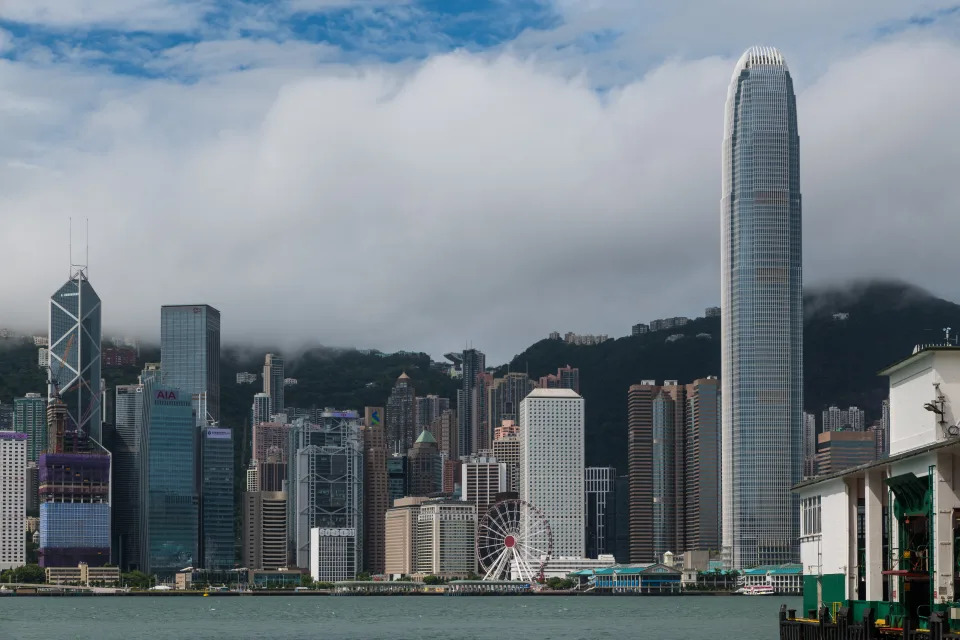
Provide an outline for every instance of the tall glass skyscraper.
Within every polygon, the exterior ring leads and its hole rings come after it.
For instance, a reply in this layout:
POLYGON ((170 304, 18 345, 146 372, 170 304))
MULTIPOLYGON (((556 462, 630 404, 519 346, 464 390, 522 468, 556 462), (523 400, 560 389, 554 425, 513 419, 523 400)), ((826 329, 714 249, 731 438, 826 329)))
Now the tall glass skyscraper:
POLYGON ((102 443, 101 409, 100 404, 101 376, 101 301, 87 279, 85 271, 81 268, 76 270, 73 276, 53 294, 50 300, 50 310, 48 327, 50 380, 48 395, 51 400, 58 392, 66 406, 70 424, 66 428, 71 431, 74 427, 88 435, 98 443, 102 443))
POLYGON ((801 200, 799 181, 799 144, 795 95, 792 80, 782 53, 771 47, 754 47, 745 52, 736 65, 727 96, 724 125, 722 199, 722 431, 723 547, 726 561, 734 568, 790 562, 798 560, 798 509, 790 488, 799 481, 802 422, 802 311, 801 200))
MULTIPOLYGON (((194 395, 206 394, 205 408, 201 403, 197 408, 215 422, 219 422, 220 388, 220 312, 208 304, 192 305, 166 305, 161 308, 161 368, 163 385, 194 395)), ((207 423, 205 415, 198 415, 197 419, 202 425, 207 423)))
POLYGON ((234 480, 234 446, 230 429, 207 426, 198 430, 199 442, 198 491, 200 498, 200 528, 199 537, 200 551, 198 559, 206 569, 224 569, 233 568, 235 559, 234 480))
POLYGON ((144 540, 142 544, 147 563, 144 571, 169 576, 184 567, 193 565, 198 546, 198 500, 195 482, 195 426, 191 399, 182 391, 147 384, 143 386, 147 415, 145 436, 147 450, 142 458, 146 463, 145 474, 148 499, 145 506, 141 503, 144 540))

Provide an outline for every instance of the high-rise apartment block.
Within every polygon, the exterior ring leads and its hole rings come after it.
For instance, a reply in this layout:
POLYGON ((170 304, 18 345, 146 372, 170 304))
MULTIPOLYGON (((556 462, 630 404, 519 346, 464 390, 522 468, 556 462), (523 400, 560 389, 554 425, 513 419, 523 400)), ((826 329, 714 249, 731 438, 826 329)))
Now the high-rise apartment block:
POLYGON ((363 538, 364 550, 363 554, 364 570, 371 575, 377 575, 385 573, 385 515, 390 505, 386 465, 387 447, 383 419, 384 411, 382 407, 366 407, 365 412, 363 431, 364 461, 363 492, 363 538))
POLYGON ((259 424, 265 422, 269 422, 271 417, 271 400, 269 394, 264 393, 255 394, 251 411, 251 425, 254 427, 259 424))
POLYGON ((494 457, 499 461, 507 465, 507 477, 508 481, 505 490, 519 492, 520 462, 520 445, 519 428, 510 420, 506 420, 497 429, 492 448, 494 457))
POLYGON ((438 499, 422 503, 417 513, 417 520, 414 563, 417 574, 434 575, 444 578, 466 578, 476 571, 475 545, 477 522, 477 510, 474 504, 454 500, 438 499))
POLYGON ((434 424, 444 412, 450 410, 450 402, 449 398, 443 398, 436 395, 429 395, 415 398, 415 414, 416 418, 415 423, 415 432, 418 434, 425 429, 430 430, 439 443, 440 439, 440 434, 434 431, 434 424))
POLYGON ((616 469, 612 467, 585 467, 586 541, 586 558, 597 558, 602 554, 615 554, 617 537, 616 500, 616 469))
POLYGON ((234 509, 234 447, 231 429, 211 426, 204 426, 197 431, 199 441, 197 470, 199 505, 198 559, 206 569, 228 569, 234 566, 236 557, 235 550, 236 539, 234 509))
POLYGON ((284 399, 284 361, 282 357, 276 354, 268 353, 265 357, 265 362, 263 370, 263 391, 270 399, 270 415, 277 414, 284 412, 285 408, 284 399))
POLYGON ((493 379, 487 390, 487 431, 492 439, 496 439, 496 431, 501 428, 504 420, 509 420, 515 422, 519 420, 519 410, 521 401, 538 385, 525 373, 510 372, 502 378, 493 379))
POLYGON ((448 459, 458 458, 458 429, 456 413, 450 409, 446 409, 437 416, 432 423, 429 430, 432 432, 437 441, 441 455, 448 459))
POLYGON ((476 455, 464 459, 461 464, 461 500, 473 503, 477 507, 477 519, 482 519, 496 499, 497 495, 509 491, 507 465, 492 457, 476 455))
POLYGON ((520 413, 520 497, 540 510, 550 523, 553 534, 554 556, 582 558, 585 552, 584 461, 584 400, 575 391, 568 389, 536 389, 522 401, 520 413))
POLYGON ((722 542, 720 524, 721 482, 720 475, 721 453, 721 384, 715 377, 696 380, 686 387, 686 411, 683 459, 684 468, 682 481, 685 500, 681 506, 685 525, 685 550, 720 550, 722 542))
POLYGON ((539 388, 550 389, 556 388, 563 389, 571 389, 580 394, 580 386, 579 369, 569 365, 558 369, 557 374, 549 374, 540 378, 539 383, 539 388))
POLYGON ((799 501, 791 490, 801 477, 803 335, 801 194, 796 100, 792 80, 782 53, 771 47, 754 47, 746 51, 736 64, 727 95, 723 144, 721 219, 721 299, 723 550, 726 565, 737 568, 795 562, 799 557, 799 501))
POLYGON ((475 349, 465 349, 461 355, 462 363, 462 387, 458 392, 457 402, 458 434, 458 457, 468 455, 475 452, 478 448, 478 434, 479 426, 475 408, 478 402, 477 376, 485 371, 485 354, 475 349))
POLYGON ((853 431, 865 431, 865 412, 854 405, 846 409, 841 409, 835 406, 831 406, 822 412, 822 418, 823 432, 838 431, 846 430, 853 431))
POLYGON ((718 549, 720 542, 719 413, 720 409, 719 384, 716 378, 704 378, 686 386, 671 380, 659 385, 654 381, 646 381, 630 387, 628 394, 628 450, 630 505, 630 562, 656 562, 667 551, 694 549, 718 549))
POLYGON ((321 424, 313 424, 299 418, 292 427, 288 457, 288 523, 293 559, 297 567, 310 569, 314 579, 328 581, 352 579, 362 568, 363 503, 363 435, 360 421, 355 411, 328 410, 321 415, 321 424))
POLYGON ((47 444, 46 401, 39 393, 27 393, 25 397, 14 399, 14 406, 13 430, 27 435, 27 461, 36 463, 47 444))
POLYGON ((220 334, 221 317, 218 310, 206 304, 192 305, 166 305, 161 307, 161 360, 162 384, 168 389, 177 389, 194 397, 198 426, 212 421, 218 423, 220 419, 220 334))
POLYGON ((25 546, 26 498, 27 493, 26 480, 28 434, 10 431, 0 431, 0 570, 16 568, 26 564, 25 546))
POLYGON ((415 390, 409 376, 404 372, 397 380, 388 399, 385 409, 385 423, 389 449, 391 453, 404 453, 412 446, 416 435, 414 431, 416 424, 416 401, 415 390))
POLYGON ((49 328, 49 373, 48 398, 61 397, 67 413, 69 425, 67 429, 86 433, 95 441, 102 444, 101 407, 101 302, 88 280, 84 268, 76 270, 69 280, 54 293, 50 300, 49 328))

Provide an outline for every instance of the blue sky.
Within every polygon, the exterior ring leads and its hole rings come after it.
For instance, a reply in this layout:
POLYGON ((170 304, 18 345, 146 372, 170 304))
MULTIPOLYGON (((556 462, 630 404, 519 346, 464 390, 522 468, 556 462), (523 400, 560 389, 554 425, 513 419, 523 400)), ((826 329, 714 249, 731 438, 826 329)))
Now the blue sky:
MULTIPOLYGON (((562 18, 547 0, 444 0, 332 2, 275 2, 270 0, 216 1, 204 3, 168 2, 171 12, 182 6, 183 19, 141 20, 131 15, 76 16, 71 21, 44 20, 44 16, 18 15, 0 21, 0 27, 10 33, 17 46, 8 48, 3 56, 12 60, 30 60, 41 50, 54 62, 80 62, 122 74, 149 76, 164 75, 148 65, 151 60, 171 49, 207 42, 243 40, 279 44, 307 43, 325 45, 324 62, 398 62, 461 49, 476 51, 504 45, 526 30, 544 30, 557 26, 562 18)), ((237 60, 239 68, 256 60, 237 60)))
POLYGON ((901 278, 960 301, 960 287, 942 257, 955 255, 960 194, 955 188, 960 142, 955 112, 960 90, 960 9, 957 0, 806 0, 789 3, 751 0, 3 0, 0 5, 0 255, 23 277, 0 279, 0 327, 42 328, 46 295, 58 286, 67 268, 55 259, 67 216, 91 219, 91 276, 103 301, 106 332, 156 337, 159 304, 203 300, 222 310, 225 340, 423 350, 439 355, 470 341, 500 363, 552 330, 624 335, 632 324, 666 316, 695 316, 718 302, 720 152, 724 102, 734 63, 751 44, 775 45, 784 52, 797 88, 804 211, 804 279, 810 285, 876 276, 901 278), (162 274, 130 295, 130 282, 156 275, 145 266, 163 265, 162 274))

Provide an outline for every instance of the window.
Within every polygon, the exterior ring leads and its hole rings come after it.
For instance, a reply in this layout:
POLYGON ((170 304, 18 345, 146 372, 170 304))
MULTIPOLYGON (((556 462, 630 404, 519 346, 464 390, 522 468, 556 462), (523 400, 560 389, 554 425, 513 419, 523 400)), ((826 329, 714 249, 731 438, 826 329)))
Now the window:
POLYGON ((801 536, 817 535, 821 533, 821 496, 817 496, 809 498, 801 499, 802 525, 801 536))

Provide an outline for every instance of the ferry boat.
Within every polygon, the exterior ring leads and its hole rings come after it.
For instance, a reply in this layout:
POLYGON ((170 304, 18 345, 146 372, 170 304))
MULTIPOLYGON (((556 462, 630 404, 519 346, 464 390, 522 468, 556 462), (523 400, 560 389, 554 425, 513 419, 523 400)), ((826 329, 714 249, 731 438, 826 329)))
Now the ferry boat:
POLYGON ((773 585, 765 584, 761 585, 749 585, 737 590, 738 594, 751 596, 772 595, 776 593, 773 585))

